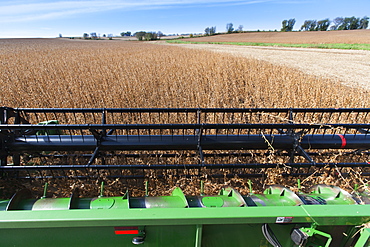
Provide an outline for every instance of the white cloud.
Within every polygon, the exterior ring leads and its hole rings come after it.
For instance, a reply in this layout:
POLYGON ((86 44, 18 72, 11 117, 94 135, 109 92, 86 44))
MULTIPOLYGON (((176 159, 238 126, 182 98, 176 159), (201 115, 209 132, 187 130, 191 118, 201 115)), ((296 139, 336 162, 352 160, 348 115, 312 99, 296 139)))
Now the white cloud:
POLYGON ((67 1, 59 1, 51 0, 49 1, 43 0, 37 1, 20 1, 8 2, 8 4, 0 3, 0 23, 19 22, 54 19, 81 14, 87 13, 102 12, 117 9, 127 10, 138 9, 163 8, 194 5, 218 5, 255 4, 274 1, 272 0, 251 0, 247 1, 237 0, 160 0, 156 1, 144 0, 108 0, 78 1, 71 0, 67 1))

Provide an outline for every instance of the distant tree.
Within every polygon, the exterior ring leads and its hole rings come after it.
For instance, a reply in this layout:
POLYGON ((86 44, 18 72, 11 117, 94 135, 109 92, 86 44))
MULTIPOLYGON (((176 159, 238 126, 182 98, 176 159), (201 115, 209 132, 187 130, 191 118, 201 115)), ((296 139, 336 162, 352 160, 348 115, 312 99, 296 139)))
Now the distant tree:
POLYGON ((288 21, 287 20, 283 20, 282 22, 282 26, 281 31, 286 32, 287 30, 288 21))
POLYGON ((164 36, 166 36, 162 33, 164 32, 158 31, 157 34, 158 39, 159 39, 164 36))
POLYGON ((288 23, 288 27, 287 31, 292 31, 296 21, 293 17, 293 19, 289 19, 288 23))
POLYGON ((359 29, 360 23, 360 18, 357 18, 353 16, 354 17, 351 17, 348 19, 349 23, 348 30, 352 30, 359 29))
POLYGON ((236 30, 239 32, 243 32, 243 27, 244 29, 243 25, 239 25, 238 29, 236 30))
POLYGON ((103 34, 104 39, 106 36, 106 34, 103 34))
POLYGON ((309 31, 317 31, 317 27, 318 23, 316 20, 311 20, 313 21, 310 21, 309 27, 309 31))
POLYGON ((308 25, 309 27, 308 22, 308 20, 305 20, 300 29, 300 31, 304 30, 302 31, 308 31, 309 30, 308 25))
POLYGON ((156 40, 157 38, 157 33, 155 32, 146 32, 144 36, 144 39, 147 41, 156 40))
POLYGON ((98 36, 97 36, 96 32, 92 32, 94 33, 90 33, 91 38, 93 39, 97 39, 98 36))
POLYGON ((368 28, 369 21, 369 17, 366 16, 362 18, 357 18, 353 16, 352 17, 348 17, 342 18, 344 17, 338 17, 333 20, 333 24, 335 24, 329 28, 332 30, 347 30, 364 29, 368 28))
POLYGON ((365 16, 366 17, 363 17, 360 21, 359 29, 367 29, 369 24, 369 17, 365 16))
POLYGON ((317 21, 316 31, 327 31, 330 25, 330 23, 331 23, 329 19, 328 18, 326 19, 322 19, 324 20, 317 21))
POLYGON ((354 17, 345 17, 342 22, 338 27, 338 30, 349 30, 358 29, 359 25, 360 19, 353 16, 354 17))
POLYGON ((62 34, 59 34, 59 38, 62 38, 62 34))
POLYGON ((145 41, 150 41, 152 38, 152 34, 150 33, 145 33, 144 37, 145 41))
POLYGON ((233 24, 232 23, 228 23, 226 26, 226 29, 227 33, 232 33, 234 31, 233 24))
POLYGON ((281 31, 284 32, 292 31, 296 21, 294 20, 296 19, 291 19, 287 20, 283 20, 282 22, 282 26, 281 31))
POLYGON ((127 36, 131 36, 131 32, 129 31, 125 32, 121 32, 120 34, 122 37, 127 36))
POLYGON ((208 27, 206 28, 205 29, 205 34, 206 36, 213 35, 216 33, 216 27, 208 27))
POLYGON ((108 34, 108 39, 111 40, 113 39, 113 34, 108 34))
POLYGON ((360 24, 360 18, 357 18, 353 16, 352 17, 348 17, 344 18, 344 23, 346 24, 346 28, 343 30, 354 30, 359 28, 360 24))
POLYGON ((145 41, 149 41, 158 39, 158 36, 156 32, 151 32, 139 31, 141 32, 137 32, 133 35, 140 41, 145 40, 145 41))
POLYGON ((133 35, 140 41, 142 41, 146 33, 147 32, 141 31, 137 32, 133 35))
POLYGON ((315 31, 317 25, 317 21, 315 20, 305 20, 303 25, 302 25, 300 30, 307 31, 315 31))
POLYGON ((88 33, 84 33, 83 36, 84 39, 88 39, 89 38, 89 34, 88 33))
POLYGON ((206 27, 204 31, 206 36, 210 35, 210 28, 208 27, 206 27))
POLYGON ((333 24, 335 25, 331 26, 331 28, 329 29, 334 30, 338 30, 341 25, 342 27, 342 25, 344 22, 344 18, 342 17, 337 17, 333 20, 333 24))

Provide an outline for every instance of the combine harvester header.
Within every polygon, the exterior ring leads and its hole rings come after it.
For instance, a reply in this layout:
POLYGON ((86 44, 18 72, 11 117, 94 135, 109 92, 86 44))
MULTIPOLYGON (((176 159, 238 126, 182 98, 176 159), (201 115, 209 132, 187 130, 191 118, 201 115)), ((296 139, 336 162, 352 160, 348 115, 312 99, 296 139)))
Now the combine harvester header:
POLYGON ((0 111, 0 170, 3 182, 3 199, 0 203, 0 235, 4 246, 178 246, 300 246, 351 247, 370 246, 370 230, 364 225, 370 221, 370 197, 368 191, 370 132, 370 109, 192 109, 35 109, 2 107, 0 111), (160 190, 169 179, 184 179, 214 182, 220 180, 240 178, 249 186, 240 192, 227 185, 216 195, 206 195, 203 183, 192 192, 174 188, 171 195, 165 195, 149 196, 149 183, 160 190), (37 198, 32 195, 31 188, 24 188, 13 192, 12 183, 33 184, 46 181, 56 186, 62 186, 60 181, 101 183, 99 196, 86 196, 82 188, 76 188, 69 197, 48 197, 48 183, 44 186, 44 193, 37 198), (304 192, 299 183, 295 192, 284 186, 292 187, 292 182, 330 176, 343 182, 344 189, 331 185, 317 184, 304 192), (128 186, 115 193, 126 192, 120 196, 105 196, 104 182, 108 188, 117 181, 124 181, 128 186), (288 181, 282 185, 267 185, 263 183, 272 171, 278 172, 278 176, 288 181), (255 193, 252 183, 264 187, 263 193, 255 193), (146 192, 133 195, 128 192, 141 190, 146 192), (356 181, 357 185, 348 182, 356 181))

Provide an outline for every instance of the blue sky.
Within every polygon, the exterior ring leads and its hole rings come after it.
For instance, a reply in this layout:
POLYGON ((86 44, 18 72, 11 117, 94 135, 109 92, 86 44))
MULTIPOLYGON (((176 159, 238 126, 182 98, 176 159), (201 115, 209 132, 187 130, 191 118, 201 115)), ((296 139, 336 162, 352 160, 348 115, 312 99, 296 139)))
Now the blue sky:
POLYGON ((84 33, 112 34, 117 35, 123 31, 161 31, 166 34, 183 33, 203 33, 206 27, 216 26, 216 32, 225 32, 227 23, 233 23, 236 29, 241 24, 247 30, 280 30, 282 20, 286 19, 295 18, 296 22, 294 29, 299 29, 305 20, 319 20, 327 18, 332 20, 336 17, 347 17, 354 16, 359 17, 370 16, 370 0, 248 0, 244 1, 238 0, 132 0, 0 0, 0 38, 13 37, 57 37, 60 33, 64 36, 80 36, 84 33))

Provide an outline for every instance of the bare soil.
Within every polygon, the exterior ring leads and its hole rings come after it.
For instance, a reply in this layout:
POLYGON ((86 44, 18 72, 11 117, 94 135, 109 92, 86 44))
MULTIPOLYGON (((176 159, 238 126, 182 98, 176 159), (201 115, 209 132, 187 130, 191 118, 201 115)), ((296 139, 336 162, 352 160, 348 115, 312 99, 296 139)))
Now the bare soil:
POLYGON ((253 32, 241 33, 227 34, 203 37, 188 39, 186 39, 190 41, 209 42, 248 42, 271 43, 286 43, 297 44, 304 43, 313 44, 336 43, 343 43, 352 44, 359 43, 364 44, 362 43, 370 44, 370 29, 364 30, 348 30, 319 32, 253 32))

